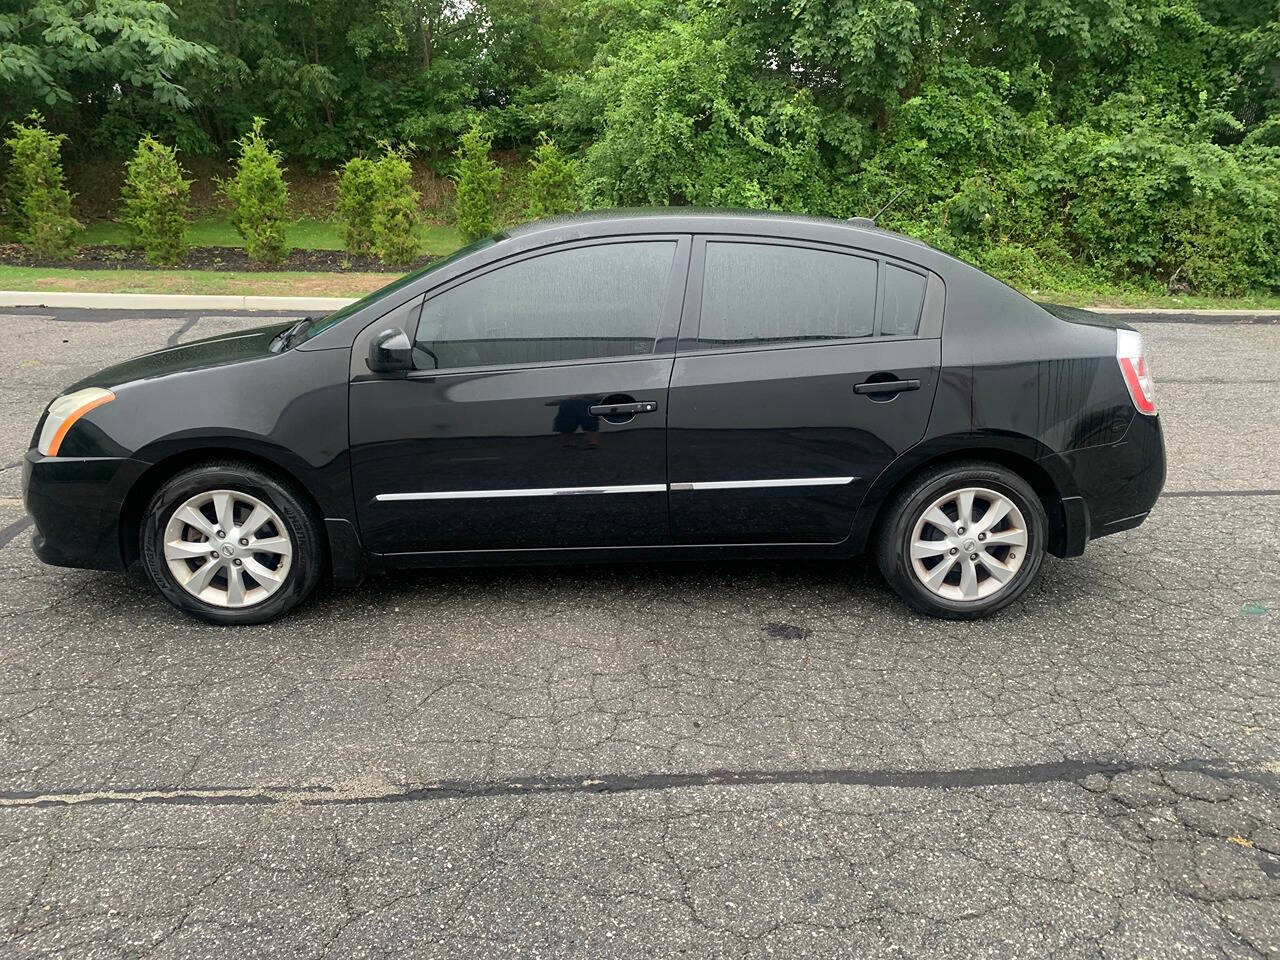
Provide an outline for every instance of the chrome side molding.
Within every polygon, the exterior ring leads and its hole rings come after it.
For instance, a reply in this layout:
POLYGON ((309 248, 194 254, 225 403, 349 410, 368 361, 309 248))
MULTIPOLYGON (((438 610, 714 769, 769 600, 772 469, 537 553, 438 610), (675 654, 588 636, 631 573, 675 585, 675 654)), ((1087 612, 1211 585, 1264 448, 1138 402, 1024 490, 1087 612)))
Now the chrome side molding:
POLYGON ((735 489, 790 487, 811 486, 836 486, 850 483, 858 478, 853 476, 834 477, 784 478, 780 479, 729 481, 713 481, 682 483, 671 483, 669 489, 674 492, 735 489))
POLYGON ((481 490, 434 491, 378 494, 374 499, 379 502, 562 496, 645 493, 758 488, 844 485, 860 478, 852 476, 840 477, 821 477, 734 481, 716 481, 664 484, 660 483, 590 487, 552 488, 524 488, 481 490))
POLYGON ((591 487, 551 488, 527 488, 480 490, 434 491, 420 492, 378 494, 375 498, 378 502, 398 501, 500 498, 642 493, 665 492, 667 487, 664 483, 651 484, 624 485, 591 487))

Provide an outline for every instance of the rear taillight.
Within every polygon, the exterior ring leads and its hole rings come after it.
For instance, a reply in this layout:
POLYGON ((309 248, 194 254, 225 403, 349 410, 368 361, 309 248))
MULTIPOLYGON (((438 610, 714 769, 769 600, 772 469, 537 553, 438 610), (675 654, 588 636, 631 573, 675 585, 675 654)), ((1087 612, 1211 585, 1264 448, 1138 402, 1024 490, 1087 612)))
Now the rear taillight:
POLYGON ((1144 353, 1144 347, 1141 335, 1135 331, 1121 329, 1117 331, 1117 341, 1116 354, 1122 375, 1133 403, 1139 412, 1148 415, 1154 415, 1156 412, 1153 383, 1144 353))

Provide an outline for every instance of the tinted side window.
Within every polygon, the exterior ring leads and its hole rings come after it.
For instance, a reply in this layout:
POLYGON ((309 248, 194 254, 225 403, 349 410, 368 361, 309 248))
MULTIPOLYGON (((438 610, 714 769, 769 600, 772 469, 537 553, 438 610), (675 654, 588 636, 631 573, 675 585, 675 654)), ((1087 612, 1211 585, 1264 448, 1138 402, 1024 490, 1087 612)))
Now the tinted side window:
POLYGON ((498 268, 428 300, 423 307, 415 338, 415 363, 421 369, 546 362, 648 354, 653 351, 675 251, 676 241, 644 241, 575 248, 543 255, 498 268))
POLYGON ((891 264, 886 264, 885 287, 881 336, 914 336, 918 328, 925 296, 926 280, 924 276, 891 264))
POLYGON ((870 335, 874 326, 877 263, 867 258, 807 248, 778 245, 731 242, 707 242, 698 345, 706 347, 852 338, 870 335))

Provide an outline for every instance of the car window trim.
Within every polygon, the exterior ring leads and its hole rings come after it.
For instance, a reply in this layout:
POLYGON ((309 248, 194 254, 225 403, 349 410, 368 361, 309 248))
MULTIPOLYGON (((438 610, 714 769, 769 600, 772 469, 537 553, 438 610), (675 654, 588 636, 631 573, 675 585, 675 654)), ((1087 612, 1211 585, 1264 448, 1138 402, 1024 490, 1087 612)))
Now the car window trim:
POLYGON ((940 338, 945 286, 940 276, 922 265, 864 247, 831 242, 769 235, 723 234, 693 234, 693 245, 689 259, 685 299, 676 346, 677 356, 707 355, 877 343, 940 338), (864 336, 813 340, 799 340, 765 344, 760 343, 709 347, 699 345, 703 288, 705 276, 706 248, 709 242, 726 242, 799 247, 851 256, 859 256, 877 263, 875 315, 872 332, 864 336), (880 334, 886 265, 893 265, 922 276, 926 279, 925 299, 916 333, 909 335, 884 336, 880 334))
POLYGON ((928 270, 924 302, 922 306, 921 317, 915 339, 941 339, 943 330, 946 300, 946 282, 938 273, 928 270))
MULTIPOLYGON (((522 252, 478 267, 420 295, 423 308, 431 300, 465 283, 507 266, 571 249, 649 242, 667 242, 675 245, 665 298, 659 312, 653 348, 650 353, 621 355, 612 357, 592 357, 530 362, 517 364, 488 364, 425 370, 416 369, 405 373, 404 378, 417 379, 442 376, 460 372, 523 370, 547 367, 559 367, 608 362, 660 359, 673 356, 680 309, 687 278, 692 234, 674 232, 670 233, 614 235, 566 241, 522 252)), ((353 348, 353 380, 384 379, 376 376, 366 376, 356 368, 357 360, 363 367, 363 361, 356 356, 368 330, 382 321, 380 316, 365 327, 353 348)), ((416 345, 416 324, 415 329, 404 331, 416 345)))
POLYGON ((895 258, 885 258, 880 258, 877 283, 877 303, 873 337, 884 340, 895 339, 920 339, 920 331, 924 324, 924 315, 928 294, 931 271, 917 266, 897 262, 895 258), (886 337, 882 336, 884 317, 884 298, 887 290, 888 270, 889 265, 917 275, 925 281, 925 289, 921 299, 921 306, 914 332, 909 335, 886 337))
MULTIPOLYGON (((594 357, 547 361, 536 361, 521 363, 477 365, 406 371, 398 379, 429 380, 450 377, 454 375, 496 374, 513 372, 626 362, 672 361, 676 358, 674 352, 663 353, 594 357)), ((380 381, 388 378, 370 375, 354 378, 358 381, 380 381)))

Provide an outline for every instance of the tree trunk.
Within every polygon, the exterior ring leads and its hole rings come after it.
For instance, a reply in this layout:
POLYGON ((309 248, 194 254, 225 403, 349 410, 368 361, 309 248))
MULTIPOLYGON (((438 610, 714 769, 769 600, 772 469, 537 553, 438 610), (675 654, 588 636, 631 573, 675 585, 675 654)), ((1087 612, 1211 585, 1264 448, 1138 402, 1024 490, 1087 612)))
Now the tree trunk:
POLYGON ((421 54, 423 71, 430 71, 432 58, 433 33, 431 19, 427 17, 420 20, 419 29, 422 50, 421 54))

